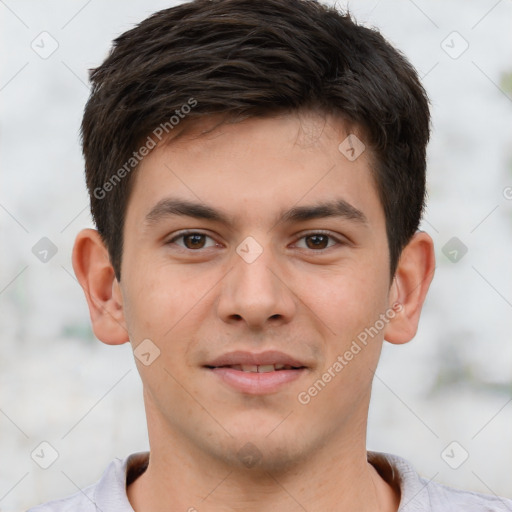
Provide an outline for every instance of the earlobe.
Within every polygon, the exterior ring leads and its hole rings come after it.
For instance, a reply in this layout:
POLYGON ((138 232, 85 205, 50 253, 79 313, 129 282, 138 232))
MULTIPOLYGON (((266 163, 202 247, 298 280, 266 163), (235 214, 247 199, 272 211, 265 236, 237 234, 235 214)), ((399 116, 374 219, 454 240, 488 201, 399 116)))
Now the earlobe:
POLYGON ((389 307, 393 307, 396 313, 385 329, 384 340, 396 344, 402 344, 412 340, 416 333, 423 304, 434 274, 435 266, 435 256, 432 238, 425 232, 417 231, 402 252, 389 295, 390 302, 389 307))
POLYGON ((75 274, 84 291, 88 303, 93 330, 97 338, 107 344, 121 344, 130 340, 126 327, 121 292, 106 248, 98 232, 92 229, 84 229, 77 235, 74 246, 72 260, 75 274))

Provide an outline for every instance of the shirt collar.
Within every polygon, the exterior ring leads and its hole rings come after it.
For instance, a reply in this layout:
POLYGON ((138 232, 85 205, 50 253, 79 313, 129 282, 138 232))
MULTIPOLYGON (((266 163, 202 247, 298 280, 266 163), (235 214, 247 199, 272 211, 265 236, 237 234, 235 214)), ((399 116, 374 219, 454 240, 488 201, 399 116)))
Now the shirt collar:
POLYGON ((368 451, 367 456, 368 462, 374 466, 384 480, 393 487, 400 493, 400 499, 399 512, 431 512, 431 506, 428 486, 431 482, 420 477, 413 467, 407 460, 392 454, 378 452, 368 451))
MULTIPOLYGON (((432 512, 428 489, 429 481, 420 477, 408 461, 395 455, 379 452, 367 451, 367 461, 373 465, 383 479, 400 493, 399 512, 432 512)), ((149 460, 149 452, 138 452, 130 455, 123 460, 117 458, 109 465, 97 486, 92 500, 100 511, 107 512, 115 504, 114 509, 125 512, 134 512, 127 496, 126 490, 127 482, 131 483, 146 470, 149 460)))

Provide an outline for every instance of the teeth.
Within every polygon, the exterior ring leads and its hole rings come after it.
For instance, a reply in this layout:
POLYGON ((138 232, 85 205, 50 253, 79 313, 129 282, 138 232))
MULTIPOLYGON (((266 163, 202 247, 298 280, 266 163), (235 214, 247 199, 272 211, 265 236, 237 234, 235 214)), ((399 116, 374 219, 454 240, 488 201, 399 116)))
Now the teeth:
POLYGON ((245 372, 258 372, 258 367, 255 365, 236 365, 232 367, 235 369, 240 369, 245 372), (235 366, 237 366, 240 368, 235 368, 235 366))
POLYGON ((294 369, 291 365, 278 364, 273 365, 231 365, 230 368, 240 371, 246 372, 259 373, 265 373, 274 371, 279 370, 289 370, 294 369))
POLYGON ((262 373, 271 372, 280 369, 284 368, 284 365, 280 364, 275 365, 233 365, 232 368, 234 369, 241 370, 245 372, 262 373))

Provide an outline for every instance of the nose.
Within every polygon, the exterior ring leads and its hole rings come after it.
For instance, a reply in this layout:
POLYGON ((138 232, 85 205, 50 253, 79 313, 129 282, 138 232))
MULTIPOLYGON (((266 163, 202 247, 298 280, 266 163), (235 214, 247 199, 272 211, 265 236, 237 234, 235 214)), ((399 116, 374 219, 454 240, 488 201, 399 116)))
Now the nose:
POLYGON ((224 322, 233 324, 245 322, 248 328, 254 330, 263 329, 270 324, 274 326, 289 323, 295 313, 297 301, 292 289, 289 273, 285 269, 285 263, 273 254, 271 248, 267 246, 255 260, 245 259, 235 251, 233 255, 233 265, 221 283, 220 295, 217 305, 217 313, 224 322))

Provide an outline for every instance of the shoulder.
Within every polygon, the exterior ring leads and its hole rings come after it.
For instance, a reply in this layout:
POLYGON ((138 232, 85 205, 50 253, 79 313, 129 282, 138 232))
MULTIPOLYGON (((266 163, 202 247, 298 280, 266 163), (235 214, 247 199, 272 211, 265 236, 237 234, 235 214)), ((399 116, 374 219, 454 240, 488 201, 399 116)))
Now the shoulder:
POLYGON ((110 510, 117 512, 134 512, 126 496, 126 489, 127 473, 140 473, 147 465, 148 455, 147 451, 130 455, 124 459, 115 459, 111 462, 97 482, 65 498, 54 500, 32 508, 26 512, 93 512, 110 510))
POLYGON ((439 483, 420 479, 424 481, 429 494, 432 510, 434 512, 448 510, 447 506, 449 506, 449 510, 458 510, 470 512, 512 512, 512 500, 494 495, 485 494, 452 488, 439 483))
POLYGON ((368 460, 377 470, 384 480, 401 492, 401 497, 399 511, 404 512, 422 511, 429 512, 512 512, 512 499, 457 489, 424 478, 419 475, 408 461, 395 455, 377 452, 368 452, 368 460))
POLYGON ((97 484, 94 484, 65 498, 55 500, 39 505, 28 510, 27 512, 69 512, 73 511, 78 512, 95 512, 97 511, 94 498, 95 490, 97 484))

